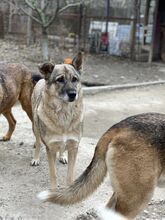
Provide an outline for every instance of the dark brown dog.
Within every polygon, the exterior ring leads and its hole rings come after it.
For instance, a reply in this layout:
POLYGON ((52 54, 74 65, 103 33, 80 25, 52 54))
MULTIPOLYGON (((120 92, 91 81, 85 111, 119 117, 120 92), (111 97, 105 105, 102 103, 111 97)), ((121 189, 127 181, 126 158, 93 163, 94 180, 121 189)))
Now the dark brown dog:
POLYGON ((11 110, 14 104, 19 100, 21 104, 23 109, 27 114, 31 121, 32 121, 31 97, 34 85, 32 78, 32 74, 30 70, 25 66, 21 64, 15 63, 8 63, 2 62, 4 63, 0 63, 0 113, 4 115, 8 122, 9 126, 9 128, 7 132, 2 138, 3 142, 4 141, 10 140, 12 134, 15 128, 16 122, 15 118, 14 118, 12 113, 11 110))

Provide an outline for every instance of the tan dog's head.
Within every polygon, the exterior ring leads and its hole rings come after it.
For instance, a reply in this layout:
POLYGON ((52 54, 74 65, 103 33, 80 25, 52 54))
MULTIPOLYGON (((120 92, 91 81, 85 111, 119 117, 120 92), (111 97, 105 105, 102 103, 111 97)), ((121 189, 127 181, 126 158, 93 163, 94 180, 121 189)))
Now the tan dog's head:
POLYGON ((73 60, 71 64, 62 64, 54 65, 51 63, 45 63, 41 65, 39 65, 39 69, 42 74, 43 74, 46 81, 47 91, 48 92, 50 96, 56 96, 56 97, 61 99, 66 102, 71 102, 75 101, 78 97, 81 86, 80 78, 82 65, 82 54, 80 51, 75 58, 73 60))

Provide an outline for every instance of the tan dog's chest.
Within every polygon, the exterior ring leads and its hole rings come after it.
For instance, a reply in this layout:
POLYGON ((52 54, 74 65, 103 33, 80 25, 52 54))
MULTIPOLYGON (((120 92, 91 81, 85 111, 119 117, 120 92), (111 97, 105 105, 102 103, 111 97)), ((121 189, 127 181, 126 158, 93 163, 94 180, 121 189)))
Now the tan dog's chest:
MULTIPOLYGON (((41 138, 45 144, 51 148, 56 148, 55 150, 59 150, 57 148, 61 147, 65 148, 67 141, 72 140, 79 142, 81 137, 81 127, 83 116, 82 108, 77 108, 77 107, 76 103, 69 106, 70 105, 64 106, 58 106, 59 109, 54 108, 54 110, 51 108, 50 110, 48 106, 44 106, 41 102, 37 109, 38 125, 41 138)), ((83 103, 79 103, 79 105, 82 104, 83 103)))

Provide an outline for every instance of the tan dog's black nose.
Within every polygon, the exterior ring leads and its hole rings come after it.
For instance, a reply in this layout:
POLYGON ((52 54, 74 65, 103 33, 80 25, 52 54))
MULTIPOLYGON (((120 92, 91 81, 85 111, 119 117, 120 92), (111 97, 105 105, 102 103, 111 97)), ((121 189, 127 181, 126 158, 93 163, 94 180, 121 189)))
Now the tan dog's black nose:
POLYGON ((69 99, 70 103, 71 102, 75 100, 76 96, 76 91, 74 90, 70 90, 67 92, 69 99))

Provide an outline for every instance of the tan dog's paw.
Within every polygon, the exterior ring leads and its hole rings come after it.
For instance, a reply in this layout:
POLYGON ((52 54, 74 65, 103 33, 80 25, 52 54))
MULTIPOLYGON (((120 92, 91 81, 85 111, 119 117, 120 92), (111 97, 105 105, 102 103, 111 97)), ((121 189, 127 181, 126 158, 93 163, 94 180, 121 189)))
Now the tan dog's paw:
POLYGON ((39 159, 32 159, 31 164, 31 166, 39 166, 39 159))
POLYGON ((67 164, 68 163, 67 156, 65 155, 61 156, 60 155, 59 162, 63 164, 67 164))

